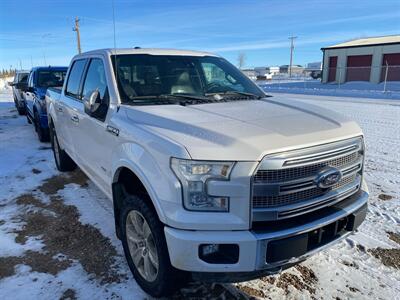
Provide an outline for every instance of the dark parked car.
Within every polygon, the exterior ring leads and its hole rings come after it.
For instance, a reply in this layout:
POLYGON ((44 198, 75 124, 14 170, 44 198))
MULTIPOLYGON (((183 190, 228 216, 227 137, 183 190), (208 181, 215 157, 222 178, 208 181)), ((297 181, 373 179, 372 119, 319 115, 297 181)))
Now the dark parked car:
POLYGON ((29 124, 33 122, 39 139, 41 142, 45 142, 49 141, 49 131, 46 107, 45 98, 46 92, 49 87, 62 87, 65 77, 67 71, 67 67, 52 67, 36 67, 31 69, 27 85, 25 86, 23 95, 26 105, 26 113, 29 124))
POLYGON ((21 89, 22 86, 26 85, 27 81, 28 81, 29 71, 24 71, 20 70, 22 71, 17 71, 14 77, 14 81, 7 83, 11 86, 12 86, 14 102, 19 114, 24 116, 25 112, 25 102, 23 96, 23 92, 21 89))

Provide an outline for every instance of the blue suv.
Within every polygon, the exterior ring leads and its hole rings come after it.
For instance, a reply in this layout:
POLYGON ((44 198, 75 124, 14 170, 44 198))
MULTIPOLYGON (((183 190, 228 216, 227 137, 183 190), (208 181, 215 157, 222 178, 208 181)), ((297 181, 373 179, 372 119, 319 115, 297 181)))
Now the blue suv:
POLYGON ((45 95, 48 87, 62 87, 67 71, 67 67, 36 67, 32 68, 26 86, 22 89, 26 107, 26 114, 28 122, 34 124, 38 137, 41 142, 45 142, 49 141, 49 131, 46 107, 45 95))

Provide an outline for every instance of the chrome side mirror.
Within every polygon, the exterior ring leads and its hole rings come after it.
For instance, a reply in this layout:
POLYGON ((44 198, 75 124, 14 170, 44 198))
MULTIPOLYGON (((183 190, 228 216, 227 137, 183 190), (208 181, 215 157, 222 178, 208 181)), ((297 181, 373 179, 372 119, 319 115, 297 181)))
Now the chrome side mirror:
POLYGON ((85 95, 83 99, 84 104, 84 108, 85 112, 86 113, 91 116, 92 116, 92 114, 96 112, 99 107, 101 103, 100 94, 98 90, 98 89, 95 90, 90 92, 85 95))

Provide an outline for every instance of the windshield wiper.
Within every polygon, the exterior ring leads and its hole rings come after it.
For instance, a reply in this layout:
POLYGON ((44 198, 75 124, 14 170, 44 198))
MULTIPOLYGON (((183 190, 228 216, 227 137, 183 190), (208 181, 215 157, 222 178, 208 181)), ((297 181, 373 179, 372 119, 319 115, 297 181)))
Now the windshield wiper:
POLYGON ((164 104, 166 103, 171 104, 175 104, 186 105, 189 101, 192 105, 198 102, 211 102, 212 100, 206 97, 200 96, 191 95, 183 94, 159 94, 161 95, 138 96, 134 96, 129 99, 132 104, 142 105, 157 104, 164 104))
POLYGON ((236 91, 231 90, 229 91, 222 92, 216 93, 209 93, 205 95, 240 95, 250 97, 257 99, 261 99, 263 98, 262 96, 251 93, 236 91))

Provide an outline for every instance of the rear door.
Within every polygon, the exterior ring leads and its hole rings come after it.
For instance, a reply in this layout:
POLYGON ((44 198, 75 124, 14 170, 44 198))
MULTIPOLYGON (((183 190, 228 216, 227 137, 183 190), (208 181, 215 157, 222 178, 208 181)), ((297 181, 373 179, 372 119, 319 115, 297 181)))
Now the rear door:
POLYGON ((63 100, 58 102, 55 108, 56 109, 57 117, 62 121, 58 123, 61 125, 55 128, 59 132, 58 136, 61 141, 63 147, 73 159, 77 162, 78 157, 74 147, 74 138, 79 124, 75 117, 78 110, 80 110, 82 106, 81 91, 81 82, 86 65, 88 59, 78 59, 73 62, 69 70, 67 81, 61 99, 63 100))
MULTIPOLYGON (((100 186, 109 187, 111 179, 111 158, 112 148, 116 143, 116 136, 107 131, 106 114, 102 117, 93 117, 85 113, 83 103, 75 112, 75 116, 78 120, 78 126, 73 139, 76 152, 85 170, 97 181, 100 186)), ((90 59, 83 81, 82 88, 82 97, 88 97, 93 91, 98 90, 101 99, 109 103, 109 93, 104 63, 102 57, 94 57, 90 59)), ((108 112, 108 107, 105 108, 108 112)))

